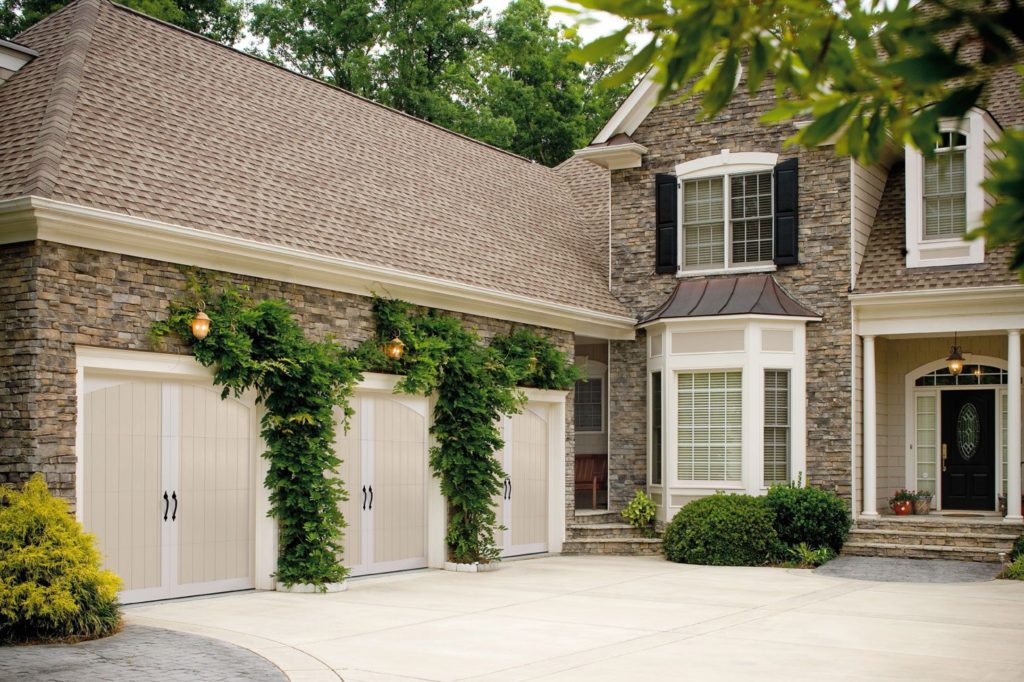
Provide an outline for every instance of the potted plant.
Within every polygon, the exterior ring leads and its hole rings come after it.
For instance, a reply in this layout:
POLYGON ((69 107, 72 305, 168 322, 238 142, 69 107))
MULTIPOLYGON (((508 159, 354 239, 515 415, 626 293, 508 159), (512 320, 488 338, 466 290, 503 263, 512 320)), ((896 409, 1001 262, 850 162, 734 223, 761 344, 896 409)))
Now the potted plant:
POLYGON ((916 497, 914 493, 905 489, 898 489, 895 493, 889 500, 890 507, 894 514, 901 516, 910 515, 913 511, 913 505, 916 497))
POLYGON ((931 509, 932 493, 926 490, 919 490, 915 492, 915 498, 913 504, 913 508, 914 514, 921 515, 925 515, 929 514, 931 509))

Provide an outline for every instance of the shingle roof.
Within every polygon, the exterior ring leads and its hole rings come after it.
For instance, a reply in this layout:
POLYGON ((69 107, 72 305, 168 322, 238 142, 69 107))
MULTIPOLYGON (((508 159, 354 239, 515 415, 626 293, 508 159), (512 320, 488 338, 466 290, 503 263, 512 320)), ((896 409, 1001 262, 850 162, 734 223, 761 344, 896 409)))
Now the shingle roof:
POLYGON ((711 279, 693 280, 681 279, 662 305, 640 321, 641 324, 663 319, 751 314, 816 318, 820 316, 797 301, 786 292, 771 275, 765 274, 720 277, 711 279))
POLYGON ((604 313, 629 314, 608 291, 607 278, 566 184, 553 170, 291 72, 104 0, 78 0, 17 37, 41 55, 0 87, 0 200, 34 195, 188 227, 426 275, 604 313))

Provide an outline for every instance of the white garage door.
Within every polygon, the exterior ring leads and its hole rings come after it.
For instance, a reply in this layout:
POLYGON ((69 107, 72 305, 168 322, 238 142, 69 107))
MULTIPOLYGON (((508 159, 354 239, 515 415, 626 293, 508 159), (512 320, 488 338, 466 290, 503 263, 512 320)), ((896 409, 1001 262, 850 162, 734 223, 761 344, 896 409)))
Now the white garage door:
POLYGON ((339 472, 349 493, 349 499, 341 507, 348 525, 345 535, 343 561, 354 576, 427 567, 427 486, 429 481, 428 464, 428 402, 425 398, 368 393, 356 393, 350 405, 356 410, 347 433, 338 428, 337 453, 342 462, 339 472))
POLYGON ((521 413, 503 419, 505 447, 503 453, 503 466, 507 475, 497 521, 506 527, 498 542, 502 549, 502 557, 548 552, 548 517, 549 407, 539 404, 529 404, 521 413))
POLYGON ((253 524, 254 428, 252 408, 236 399, 221 399, 219 389, 204 384, 123 377, 86 376, 83 411, 82 518, 86 529, 96 535, 107 566, 124 580, 121 601, 126 603, 250 588, 253 584, 253 524))

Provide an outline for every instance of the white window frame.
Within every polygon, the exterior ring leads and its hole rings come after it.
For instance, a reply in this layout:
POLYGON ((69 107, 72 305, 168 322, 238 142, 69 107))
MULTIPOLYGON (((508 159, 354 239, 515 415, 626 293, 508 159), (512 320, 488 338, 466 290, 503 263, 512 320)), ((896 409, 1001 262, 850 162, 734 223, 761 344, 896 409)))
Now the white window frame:
MULTIPOLYGON (((782 483, 794 481, 792 474, 793 448, 793 431, 792 427, 793 417, 793 370, 788 367, 776 367, 769 365, 765 365, 762 370, 762 380, 765 384, 763 391, 763 403, 767 396, 767 372, 773 372, 784 373, 787 378, 786 396, 787 400, 787 420, 785 426, 787 438, 786 447, 786 479, 782 483)), ((764 431, 768 428, 767 417, 762 411, 764 418, 762 429, 762 485, 766 487, 778 483, 777 481, 771 484, 765 483, 765 438, 764 431)), ((778 423, 771 426, 778 428, 778 423)))
MULTIPOLYGON (((906 203, 906 267, 911 268, 984 263, 985 246, 983 237, 968 241, 961 235, 944 238, 924 238, 924 154, 908 144, 905 149, 906 203)), ((986 138, 990 136, 997 125, 983 112, 974 108, 963 120, 945 119, 939 123, 939 131, 963 134, 967 141, 965 159, 966 189, 966 234, 970 233, 982 224, 982 215, 986 206, 986 195, 981 186, 986 174, 986 138)))
MULTIPOLYGON (((607 433, 607 425, 608 393, 609 395, 607 365, 598 361, 588 358, 577 362, 577 364, 585 364, 585 370, 586 374, 580 380, 597 380, 601 381, 601 405, 600 409, 601 425, 599 430, 580 430, 576 425, 575 408, 573 426, 575 432, 591 435, 599 435, 607 433)), ((575 395, 574 397, 574 408, 575 406, 575 395)))
MULTIPOLYGON (((735 265, 731 264, 732 248, 731 193, 730 176, 774 171, 779 154, 763 152, 744 152, 732 153, 726 148, 718 154, 678 164, 675 168, 677 180, 677 260, 678 266, 677 277, 685 277, 724 273, 765 272, 774 272, 777 266, 771 261, 735 265), (683 181, 722 177, 724 202, 724 244, 723 265, 709 268, 684 269, 683 206, 683 181)), ((772 184, 774 214, 774 176, 772 184)), ((774 236, 774 219, 773 215, 773 240, 774 236)))

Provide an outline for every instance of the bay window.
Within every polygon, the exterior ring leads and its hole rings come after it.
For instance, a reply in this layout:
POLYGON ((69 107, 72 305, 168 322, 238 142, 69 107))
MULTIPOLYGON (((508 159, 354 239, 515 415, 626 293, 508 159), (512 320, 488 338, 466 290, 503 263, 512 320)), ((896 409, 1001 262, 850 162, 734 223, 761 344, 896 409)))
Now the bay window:
POLYGON ((764 433, 763 438, 764 458, 764 486, 789 482, 790 436, 790 372, 786 370, 773 370, 764 371, 764 433))

